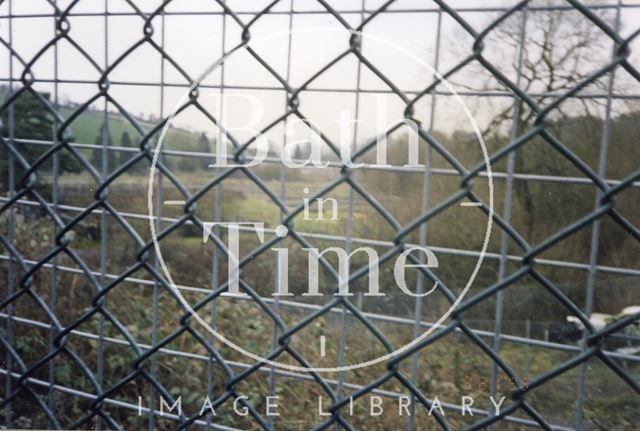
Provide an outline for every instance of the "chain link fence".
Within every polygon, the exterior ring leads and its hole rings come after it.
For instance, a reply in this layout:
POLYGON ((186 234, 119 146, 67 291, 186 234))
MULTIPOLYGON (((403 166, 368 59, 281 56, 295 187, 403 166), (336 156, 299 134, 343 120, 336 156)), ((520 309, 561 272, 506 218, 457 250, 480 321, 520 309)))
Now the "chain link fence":
MULTIPOLYGON (((0 42, 2 55, 0 221, 2 423, 5 428, 294 429, 484 429, 635 429, 640 423, 638 328, 640 296, 637 126, 640 73, 637 69, 638 2, 562 2, 356 1, 193 2, 174 0, 43 1, 27 8, 23 1, 0 0, 0 42), (224 118, 223 99, 236 91, 269 96, 276 114, 260 128, 271 142, 287 143, 284 125, 296 118, 309 126, 317 110, 334 111, 344 102, 365 118, 373 94, 391 99, 400 117, 414 121, 426 167, 374 166, 370 158, 378 143, 364 125, 355 126, 353 160, 365 163, 357 170, 341 161, 334 131, 314 130, 331 158, 327 173, 290 170, 272 153, 261 167, 212 168, 224 118), (410 283, 420 294, 436 283, 435 297, 375 301, 359 291, 372 268, 354 259, 349 284, 357 294, 312 300, 271 296, 278 281, 272 249, 280 245, 306 247, 367 245, 381 251, 380 268, 414 245, 428 245, 451 270, 420 269, 410 283), (415 345, 375 366, 326 373, 289 371, 238 354, 205 330, 179 300, 156 254, 149 224, 151 218, 178 290, 201 316, 239 345, 268 359, 300 367, 348 365, 393 352, 431 327, 435 331, 415 345), (420 72, 410 86, 403 79, 409 72, 388 67, 394 59, 366 49, 368 30, 390 38, 408 28, 413 41, 428 33, 427 59, 442 75, 420 72), (267 241, 261 245, 245 229, 240 297, 228 293, 226 233, 214 227, 205 246, 201 243, 203 223, 213 221, 265 221, 267 241), (341 35, 335 53, 295 47, 298 30, 328 23, 341 35), (336 198, 341 220, 330 229, 302 220, 304 198, 336 198), (469 103, 486 139, 491 173, 470 130, 458 131, 455 96, 469 103), (193 111, 216 132, 208 134, 168 123, 174 103, 187 91, 175 117, 193 111), (485 260, 473 287, 441 325, 434 324, 463 291, 459 273, 469 273, 482 253, 485 260), (193 37, 205 60, 217 66, 202 80, 186 45, 179 38, 193 37), (394 403, 381 417, 359 400, 409 400, 405 410, 394 403), (155 167, 152 202, 147 205, 148 171, 165 126, 167 130, 155 167), (468 226, 483 232, 488 220, 494 225, 486 254, 468 226), (264 22, 287 34, 259 47, 264 22), (300 79, 298 54, 323 64, 300 79), (315 346, 320 336, 332 341, 326 361, 315 346), (269 415, 268 397, 280 398, 279 416, 269 415), (466 393, 475 399, 467 413, 459 401, 466 393), (489 180, 494 181, 495 208, 489 203, 489 180), (287 227, 287 235, 276 235, 277 224, 287 227), (499 408, 489 400, 507 397, 499 408)), ((256 139, 230 139, 230 161, 245 162, 256 139)), ((339 276, 330 260, 321 261, 326 292, 337 289, 339 276)), ((305 286, 304 265, 296 260, 295 286, 305 286)), ((416 42, 413 50, 423 56, 425 48, 416 42)))

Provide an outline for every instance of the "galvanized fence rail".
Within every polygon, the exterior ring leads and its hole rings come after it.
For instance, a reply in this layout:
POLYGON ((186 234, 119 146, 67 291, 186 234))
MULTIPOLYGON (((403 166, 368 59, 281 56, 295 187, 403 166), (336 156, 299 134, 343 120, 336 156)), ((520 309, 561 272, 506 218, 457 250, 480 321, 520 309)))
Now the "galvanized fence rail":
MULTIPOLYGON (((379 394, 397 398, 400 394, 382 388, 387 381, 399 382, 418 403, 430 409, 433 401, 416 386, 416 354, 451 333, 463 334, 492 360, 491 389, 495 394, 498 373, 505 373, 516 387, 499 416, 476 408, 477 420, 469 429, 481 429, 501 421, 549 429, 574 429, 552 424, 528 402, 528 393, 574 368, 580 368, 574 424, 581 429, 585 393, 586 363, 596 357, 638 395, 640 384, 619 361, 638 362, 639 356, 605 350, 602 340, 639 320, 640 312, 597 330, 589 320, 597 274, 640 276, 638 267, 614 267, 597 263, 602 219, 611 219, 638 241, 640 230, 616 209, 616 196, 640 185, 640 166, 621 180, 607 179, 608 125, 614 100, 640 100, 640 94, 617 94, 614 89, 615 72, 621 70, 640 83, 640 72, 629 62, 631 43, 640 35, 640 28, 620 34, 620 13, 640 7, 640 3, 571 1, 541 4, 525 0, 506 7, 455 7, 446 0, 436 0, 423 7, 394 9, 396 1, 390 0, 374 8, 363 1, 361 8, 346 10, 336 2, 317 0, 318 9, 275 8, 281 1, 276 0, 257 10, 247 10, 216 0, 220 12, 167 11, 173 0, 164 0, 152 11, 142 1, 124 0, 131 12, 109 12, 107 0, 101 13, 78 10, 82 1, 45 0, 49 12, 16 15, 12 10, 20 0, 0 0, 0 25, 8 27, 0 36, 0 43, 7 49, 10 75, 0 77, 10 91, 0 106, 0 114, 9 119, 2 127, 2 145, 7 156, 8 193, 0 198, 0 214, 6 222, 0 235, 0 265, 7 270, 0 305, 0 318, 6 322, 0 340, 4 355, 1 370, 6 385, 1 403, 5 427, 12 427, 12 404, 25 395, 34 401, 34 409, 46 416, 50 427, 61 428, 54 399, 57 393, 90 400, 90 407, 71 426, 84 427, 97 421, 98 427, 121 428, 113 409, 138 410, 138 405, 115 398, 117 391, 136 379, 148 382, 155 393, 173 404, 176 399, 158 376, 156 359, 160 354, 220 365, 226 376, 225 392, 213 401, 214 408, 241 394, 236 387, 255 372, 270 375, 269 393, 273 393, 275 377, 282 376, 316 384, 331 401, 330 416, 317 419, 319 429, 335 426, 352 429, 347 414, 349 395, 379 394), (447 160, 451 167, 426 169, 366 166, 362 169, 397 170, 415 175, 459 177, 460 189, 443 204, 432 208, 428 204, 428 190, 422 190, 423 212, 414 222, 403 226, 352 177, 352 169, 332 161, 341 174, 317 196, 323 196, 338 185, 349 185, 350 215, 357 194, 388 221, 396 235, 386 241, 354 237, 350 218, 346 237, 297 231, 292 220, 300 210, 290 211, 284 201, 284 176, 280 175, 280 189, 266 194, 280 208, 282 223, 289 228, 289 236, 303 245, 314 239, 346 242, 348 248, 358 244, 379 245, 393 248, 386 258, 396 256, 411 245, 406 238, 418 229, 421 245, 426 242, 425 222, 467 198, 492 218, 501 241, 500 252, 487 253, 485 258, 499 262, 499 282, 466 298, 446 324, 413 348, 387 361, 387 372, 365 386, 348 382, 340 372, 338 379, 329 379, 317 372, 303 373, 279 370, 260 363, 229 361, 220 355, 211 339, 202 338, 186 310, 172 336, 159 340, 155 325, 151 344, 140 343, 119 323, 107 304, 110 292, 121 284, 132 283, 152 287, 154 326, 157 322, 157 295, 160 290, 170 291, 170 284, 159 269, 151 241, 144 241, 130 222, 149 219, 147 214, 117 211, 109 201, 109 187, 138 162, 152 160, 158 134, 169 117, 163 103, 166 89, 179 86, 165 81, 165 63, 170 63, 190 84, 195 81, 164 49, 164 24, 160 44, 153 37, 157 25, 170 15, 221 15, 223 29, 230 23, 241 27, 241 44, 229 50, 223 43, 223 51, 244 50, 280 83, 280 87, 226 85, 223 65, 220 85, 200 84, 197 89, 284 90, 284 113, 276 123, 305 114, 299 96, 313 80, 296 89, 290 85, 291 49, 289 40, 287 73, 282 77, 250 47, 252 27, 265 15, 288 16, 290 30, 295 15, 329 13, 349 31, 360 32, 382 15, 403 12, 436 14, 438 47, 443 16, 453 20, 476 41, 465 59, 442 73, 448 79, 472 63, 478 63, 504 86, 504 91, 459 91, 463 96, 498 97, 515 99, 514 108, 533 111, 532 125, 521 131, 514 120, 509 143, 490 155, 491 164, 507 159, 507 169, 492 174, 506 183, 503 212, 494 213, 474 190, 473 179, 488 177, 484 163, 468 170, 432 136, 430 125, 421 126, 419 134, 429 147, 447 160), (607 37, 613 48, 605 64, 563 92, 552 94, 521 88, 521 69, 514 82, 486 58, 484 41, 493 30, 515 15, 521 19, 520 63, 528 12, 544 10, 576 11, 607 37), (591 186, 598 193, 592 211, 539 243, 530 245, 510 223, 513 181, 534 181, 591 186), (583 344, 571 345, 502 333, 502 311, 505 289, 526 277, 533 278, 585 325, 583 344), (605 116, 598 169, 591 168, 549 130, 547 120, 562 103, 572 98, 603 101, 605 116), (108 121, 107 103, 114 105, 139 133, 138 147, 110 147, 107 133, 102 133, 102 144, 74 141, 72 121, 100 99, 104 101, 104 121, 108 121), (572 353, 571 359, 526 383, 499 354, 503 341, 572 353), (40 208, 57 232, 43 260, 30 260, 13 239, 18 208, 40 208), (513 156, 516 150, 541 137, 582 176, 557 176, 517 172, 513 156), (97 184, 92 203, 84 207, 59 204, 58 172, 61 153, 71 154, 97 184), (64 311, 55 308, 57 273, 77 274, 87 280, 95 291, 91 307, 70 324, 61 325, 58 318, 64 311), (122 84, 157 87, 160 91, 160 118, 152 128, 146 128, 110 95, 110 86, 122 84), (55 120, 52 140, 16 138, 14 104, 21 95, 31 93, 55 120), (110 73, 142 44, 150 46, 163 56, 160 83, 110 80, 110 73), (105 67, 101 67, 72 37, 69 17, 104 17, 105 67), (11 23, 49 17, 55 25, 55 36, 28 59, 17 50, 11 23), (138 245, 137 260, 123 273, 108 272, 108 223, 118 224, 138 245), (100 216, 100 268, 89 267, 74 249, 70 232, 87 217, 100 216), (19 355, 12 329, 18 324, 43 329, 51 335, 49 353, 28 367, 19 355), (69 43, 99 71, 99 82, 58 78, 58 43, 69 43), (117 58, 109 58, 109 15, 138 17, 142 38, 117 58), (546 250, 587 226, 592 232, 589 263, 539 258, 546 250), (587 271, 586 304, 574 304, 560 288, 538 270, 544 266, 587 271), (103 385, 103 347, 110 344, 128 347, 136 358, 131 369, 115 385, 103 385), (66 116, 60 111, 59 86, 65 84, 97 84, 95 95, 66 116), (87 392, 55 384, 55 357, 70 357, 76 372, 91 380, 92 390, 87 392), (490 297, 497 297, 494 331, 476 329, 465 321, 463 313, 490 297), (98 367, 94 371, 67 345, 70 336, 99 341, 98 367), (206 348, 207 355, 189 353, 165 347, 174 339, 187 332, 206 348), (42 316, 40 320, 14 314, 12 304, 25 296, 33 300, 42 316), (52 160, 53 164, 52 196, 44 196, 38 188, 40 166, 52 160), (39 59, 52 49, 55 57, 53 78, 39 78, 33 70, 39 59), (81 324, 95 317, 117 329, 119 337, 81 330, 81 324), (50 296, 45 301, 34 287, 38 271, 51 272, 50 296), (492 14, 494 21, 480 29, 463 17, 468 12, 492 14), (107 165, 109 152, 126 153, 131 157, 115 169, 107 165), (102 151, 102 166, 97 170, 80 151, 102 151), (43 148, 42 155, 32 164, 21 153, 26 146, 43 148), (52 84, 55 93, 49 101, 33 87, 39 83, 52 84), (600 79, 606 82, 605 92, 583 93, 584 89, 600 79), (411 375, 400 371, 400 363, 414 361, 411 375), (358 15, 361 23, 354 28, 344 17, 358 15), (49 381, 34 375, 43 368, 50 369, 49 381), (63 254, 72 260, 76 267, 57 262, 63 254), (613 23, 601 18, 602 10, 613 13, 613 23), (540 96, 550 97, 544 106, 537 101, 540 96), (23 70, 19 77, 13 74, 17 65, 23 70), (509 251, 509 240, 520 248, 509 251), (515 271, 507 271, 507 265, 518 265, 515 271), (142 270, 148 278, 134 276, 142 270)), ((304 367, 309 362, 288 343, 291 336, 327 313, 340 314, 344 331, 348 314, 359 321, 391 351, 391 345, 374 324, 386 321, 415 327, 415 333, 434 324, 422 319, 418 305, 413 319, 360 311, 348 297, 336 297, 322 306, 255 295, 251 298, 267 310, 274 324, 270 361, 287 354, 304 367), (312 311, 311 317, 291 326, 283 325, 278 311, 288 307, 312 311)), ((211 154, 164 149, 157 165, 160 180, 173 182, 185 198, 184 213, 180 218, 163 216, 159 206, 154 213, 160 241, 170 232, 189 223, 200 227, 204 221, 196 216, 196 204, 205 191, 220 187, 230 172, 217 176, 197 193, 191 193, 163 160, 173 156, 212 160, 211 154)), ((424 98, 450 95, 436 76, 418 92, 401 91, 363 55, 356 32, 342 55, 358 58, 358 73, 356 89, 322 88, 313 91, 355 94, 356 112, 364 89, 360 88, 360 73, 365 67, 389 86, 380 92, 394 95, 404 102, 406 118, 411 118, 416 104, 424 98)), ((208 415, 166 415, 179 430, 194 425, 217 429, 231 429, 214 423, 208 415)), ((212 284, 212 289, 180 285, 181 291, 202 294, 198 309, 211 308, 228 287, 212 284)), ((427 279, 439 283, 441 292, 453 303, 457 296, 428 268, 422 273, 420 289, 427 279)), ((274 420, 246 404, 257 428, 270 429, 274 420)), ((249 170, 238 166, 229 170, 243 173, 265 192, 270 191, 268 184, 249 170)), ((433 251, 456 256, 478 256, 479 252, 436 246, 433 251)), ((210 115, 199 101, 199 92, 192 92, 180 111, 192 106, 210 115)), ((145 407, 151 429, 159 411, 145 407)), ((234 160, 242 160, 247 146, 237 145, 234 160)), ((434 415, 442 429, 450 429, 446 416, 434 415)), ((351 282, 367 275, 366 268, 353 274, 351 282)), ((344 361, 345 339, 341 337, 340 361, 344 361)), ((254 260, 269 248, 264 246, 253 252, 254 260)), ((319 76, 341 59, 330 60, 319 76)), ((215 213, 219 218, 221 205, 218 192, 215 213)), ((270 157, 265 162, 278 165, 281 161, 270 157)), ((356 160, 374 143, 354 155, 356 160)), ((245 282, 242 289, 253 292, 245 282)))

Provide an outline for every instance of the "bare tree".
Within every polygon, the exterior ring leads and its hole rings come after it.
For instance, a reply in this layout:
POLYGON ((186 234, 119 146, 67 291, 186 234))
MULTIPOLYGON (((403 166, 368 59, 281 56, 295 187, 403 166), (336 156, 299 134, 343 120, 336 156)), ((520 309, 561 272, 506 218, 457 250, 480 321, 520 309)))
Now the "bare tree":
MULTIPOLYGON (((611 61, 613 41, 589 19, 566 3, 555 0, 543 0, 534 3, 509 17, 488 33, 484 41, 483 56, 497 69, 542 107, 547 106, 587 79, 596 71, 611 61)), ((549 131, 574 145, 579 141, 580 156, 592 160, 597 160, 602 107, 607 98, 587 97, 573 97, 562 101, 547 117, 549 131)), ((489 118, 483 128, 484 138, 502 146, 506 144, 510 133, 520 136, 533 126, 537 114, 526 103, 514 97, 482 97, 476 109, 476 116, 489 118)), ((566 160, 538 137, 515 152, 515 171, 553 175, 565 175, 576 174, 566 160)), ((509 89, 478 62, 474 62, 452 79, 457 86, 482 94, 503 93, 509 89)), ((516 199, 521 203, 526 237, 531 238, 547 236, 546 227, 534 220, 534 200, 544 192, 536 184, 526 181, 516 181, 515 186, 516 199)), ((608 80, 606 75, 595 80, 581 90, 578 96, 606 94, 608 80)), ((613 26, 615 19, 613 11, 597 11, 601 19, 613 26)), ((469 54, 468 47, 463 48, 459 38, 451 43, 455 50, 465 56, 469 54)), ((577 202, 573 207, 576 213, 582 211, 586 202, 577 202)), ((499 16, 495 16, 483 24, 488 26, 499 16)), ((553 217, 553 208, 549 208, 546 216, 553 217)), ((576 195, 566 197, 572 200, 576 195)))
MULTIPOLYGON (((613 44, 611 40, 591 21, 565 3, 551 0, 536 3, 537 9, 519 11, 508 18, 486 36, 484 54, 503 74, 514 82, 518 82, 520 89, 533 97, 539 105, 544 106, 576 86, 600 67, 610 61, 613 44), (521 60, 519 53, 522 48, 521 60)), ((474 91, 491 92, 502 92, 507 89, 491 75, 479 71, 480 63, 468 68, 463 82, 456 82, 460 86, 474 91)), ((604 103, 602 99, 575 98, 560 104, 553 114, 556 119, 579 115, 595 115, 595 103, 604 103)), ((504 131, 513 121, 514 102, 499 107, 483 131, 488 134, 504 131)), ((521 129, 530 124, 536 113, 522 105, 517 119, 521 129)), ((584 89, 582 93, 601 93, 606 90, 607 81, 601 77, 584 89)), ((612 25, 615 17, 610 13, 606 12, 599 15, 612 25)))

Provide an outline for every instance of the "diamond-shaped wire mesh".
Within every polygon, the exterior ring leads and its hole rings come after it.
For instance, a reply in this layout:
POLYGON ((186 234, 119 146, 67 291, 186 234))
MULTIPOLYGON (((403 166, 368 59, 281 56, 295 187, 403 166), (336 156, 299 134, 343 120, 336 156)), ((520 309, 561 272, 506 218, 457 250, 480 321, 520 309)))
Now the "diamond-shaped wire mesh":
MULTIPOLYGON (((127 428, 131 427, 245 429, 362 428, 383 419, 351 413, 351 399, 410 397, 414 414, 380 426, 414 429, 536 426, 547 429, 581 429, 587 421, 600 427, 600 412, 585 412, 592 367, 617 384, 620 405, 639 406, 637 339, 616 350, 606 343, 638 325, 638 309, 600 326, 594 323, 594 291, 599 273, 613 273, 637 282, 639 261, 620 252, 620 264, 602 264, 605 233, 620 229, 619 247, 636 247, 639 237, 636 190, 640 185, 640 165, 631 153, 628 168, 612 181, 605 174, 620 135, 612 132, 613 113, 619 100, 634 102, 633 94, 618 95, 615 80, 624 75, 624 91, 640 83, 640 73, 632 63, 633 45, 640 30, 620 27, 622 13, 633 14, 638 6, 614 2, 521 2, 505 5, 468 7, 457 1, 436 0, 415 6, 396 1, 349 4, 320 0, 299 6, 277 0, 248 11, 243 3, 218 0, 190 6, 177 0, 102 2, 42 0, 38 13, 20 12, 21 1, 0 0, 0 41, 3 48, 2 144, 1 257, 2 280, 3 424, 9 428, 127 428), (472 289, 443 324, 421 342, 366 372, 288 372, 236 355, 195 322, 177 298, 155 255, 146 209, 146 175, 172 110, 164 99, 171 90, 184 91, 198 80, 179 46, 171 46, 172 17, 207 18, 222 36, 222 47, 211 47, 206 58, 228 57, 190 93, 175 112, 196 112, 212 126, 225 121, 206 99, 205 91, 272 91, 284 95, 283 107, 260 132, 277 134, 286 122, 296 119, 311 122, 314 110, 307 93, 330 94, 329 105, 344 92, 359 99, 377 91, 360 88, 361 75, 383 87, 378 92, 393 97, 405 119, 416 120, 421 144, 442 167, 388 170, 412 174, 405 186, 422 199, 423 187, 438 175, 457 181, 440 202, 422 205, 416 213, 402 213, 403 205, 376 189, 361 171, 333 160, 331 173, 312 197, 327 198, 342 189, 351 207, 343 235, 306 232, 299 220, 304 207, 284 194, 285 168, 269 158, 277 173, 243 167, 217 168, 204 183, 192 180, 172 157, 188 160, 186 171, 215 160, 205 144, 196 151, 170 146, 170 141, 194 134, 178 127, 169 129, 156 165, 156 203, 152 205, 159 245, 166 245, 173 270, 181 257, 173 236, 221 218, 222 206, 244 194, 261 195, 258 208, 236 207, 235 218, 244 222, 260 211, 289 229, 285 240, 268 229, 266 242, 244 252, 241 267, 253 275, 274 264, 269 249, 287 241, 303 248, 339 242, 351 247, 363 242, 383 249, 381 264, 390 261, 417 242, 426 243, 428 225, 466 201, 493 224, 491 258, 495 281, 472 289), (487 164, 480 158, 470 163, 415 113, 421 107, 448 95, 444 83, 473 68, 491 85, 459 92, 482 105, 497 95, 509 99, 504 112, 484 130, 497 186, 495 212, 486 193, 487 164), (412 14, 437 29, 436 52, 441 46, 441 33, 457 31, 458 38, 472 41, 459 58, 441 68, 441 77, 422 74, 419 90, 403 90, 359 36, 373 26, 413 25, 412 14), (256 46, 260 25, 272 17, 289 26, 308 15, 328 16, 346 42, 334 57, 322 52, 324 66, 297 83, 291 75, 291 39, 273 39, 289 57, 288 67, 277 66, 256 46), (441 365, 430 361, 445 343, 457 343, 459 351, 446 353, 491 379, 489 394, 499 394, 498 380, 503 377, 510 388, 498 415, 489 404, 469 416, 452 416, 461 407, 445 403, 445 411, 434 407, 436 388, 424 381, 441 365), (526 76, 529 52, 544 51, 552 41, 530 28, 534 16, 570 16, 605 47, 596 60, 578 63, 569 76, 526 76), (582 328, 576 344, 509 334, 503 321, 505 295, 524 286, 555 304, 582 328), (534 182, 581 187, 582 213, 566 195, 554 205, 569 215, 558 229, 537 236, 512 220, 512 201, 535 192, 515 186, 534 182), (576 140, 554 129, 556 118, 575 102, 594 105, 603 115, 594 123, 599 134, 595 160, 567 142, 576 140), (160 88, 160 117, 144 119, 121 102, 123 89, 160 88), (545 148, 572 177, 549 174, 546 165, 524 171, 516 156, 528 149, 545 148), (283 395, 283 379, 304 413, 272 417, 255 396, 283 395), (346 61, 357 63, 356 89, 321 89, 316 83, 346 61), (218 414, 198 409, 171 410, 182 385, 200 388, 218 414), (588 248, 583 261, 572 262, 549 258, 549 251, 586 232, 588 248), (154 65, 135 64, 144 72, 123 78, 118 69, 143 49, 158 55, 159 80, 147 77, 154 65), (240 54, 253 63, 268 86, 243 87, 241 70, 224 74, 240 54), (510 26, 517 68, 514 72, 499 62, 495 34, 510 26), (519 357, 502 346, 512 342, 545 364, 530 377, 523 375, 519 357), (53 120, 44 136, 19 136, 20 122, 37 121, 36 111, 53 120), (563 414, 551 412, 543 401, 545 390, 572 392, 563 414), (92 96, 67 104, 58 99, 66 84, 90 87, 92 96), (129 177, 142 184, 142 213, 121 194, 129 177), (580 294, 569 293, 547 268, 575 273, 580 294), (87 19, 104 47, 101 52, 73 31, 87 19), (358 209, 377 222, 375 232, 355 234, 358 209), (95 144, 77 139, 89 118, 99 118, 95 144), (21 27, 54 25, 50 39, 39 41, 21 27), (60 53, 72 55, 91 72, 67 72, 60 53), (131 39, 117 49, 109 46, 114 33, 131 31, 131 39), (129 145, 114 146, 111 138, 126 127, 129 145), (181 202, 174 212, 161 209, 162 195, 181 202), (486 135, 506 126, 510 138, 501 142, 486 135), (80 198, 70 205, 63 195, 76 187, 80 198), (474 309, 494 314, 481 325, 474 309), (229 31, 237 33, 237 46, 223 40, 229 31), (241 179, 245 189, 223 188, 241 179), (324 398, 324 414, 318 414, 317 397, 324 398), (231 403, 247 415, 229 414, 231 403), (428 423, 416 411, 433 412, 428 423), (633 201, 621 210, 617 201, 633 201), (181 85, 169 84, 170 73, 181 85)), ((229 332, 219 316, 251 320, 254 349, 272 360, 303 367, 318 366, 311 350, 295 339, 304 332, 322 333, 332 314, 340 318, 338 360, 345 365, 347 345, 359 349, 347 335, 349 325, 381 355, 403 345, 385 325, 400 324, 414 336, 431 325, 418 310, 409 319, 380 308, 366 310, 355 296, 334 296, 320 303, 281 300, 265 294, 274 281, 243 275, 240 288, 251 300, 238 299, 231 313, 224 276, 225 234, 212 230, 211 285, 185 286, 196 267, 175 282, 195 310, 229 332)), ((416 285, 435 282, 443 301, 453 305, 460 293, 458 284, 425 267, 416 285)), ((235 162, 243 162, 255 141, 231 138, 235 162)), ((368 160, 378 144, 375 139, 355 149, 352 160, 368 160)), ((477 259, 478 254, 443 245, 443 254, 463 259, 477 259)), ((324 146, 338 155, 339 144, 329 134, 317 129, 324 146)), ((351 273, 350 284, 362 282, 371 272, 366 264, 351 273)), ((626 414, 615 426, 631 428, 639 425, 637 413, 626 414)), ((339 275, 325 259, 323 269, 334 289, 339 275)), ((570 132, 576 137, 591 124, 576 124, 570 132)), ((526 200, 520 211, 535 211, 535 205, 526 200)), ((440 387, 440 391, 461 392, 458 387, 440 387)), ((557 61, 540 55, 539 62, 557 61)))

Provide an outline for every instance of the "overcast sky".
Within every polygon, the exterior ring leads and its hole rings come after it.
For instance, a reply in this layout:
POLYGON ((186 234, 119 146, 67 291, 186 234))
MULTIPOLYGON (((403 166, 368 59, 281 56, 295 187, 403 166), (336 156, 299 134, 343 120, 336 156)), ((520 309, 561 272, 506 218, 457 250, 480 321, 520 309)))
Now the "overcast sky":
MULTIPOLYGON (((309 12, 294 15, 291 26, 293 33, 289 50, 289 14, 275 13, 261 17, 252 28, 252 46, 275 70, 295 87, 301 84, 329 61, 348 47, 349 34, 335 18, 326 13, 310 13, 323 10, 315 0, 295 0, 295 10, 309 12)), ((432 74, 427 65, 435 66, 438 13, 409 11, 381 14, 366 26, 363 47, 365 56, 403 91, 419 91, 431 82, 432 74)), ((224 35, 226 51, 240 43, 240 27, 228 16, 225 22, 215 1, 175 0, 166 10, 171 13, 191 11, 212 12, 204 15, 168 15, 154 19, 154 39, 193 79, 222 56, 224 35)), ((149 44, 145 44, 129 55, 110 75, 110 94, 130 112, 145 117, 167 115, 184 93, 187 82, 169 63, 165 62, 163 90, 159 85, 162 81, 161 57, 149 44)), ((235 54, 202 82, 207 85, 225 87, 225 94, 232 94, 226 103, 226 125, 232 128, 246 123, 249 104, 240 94, 249 93, 258 99, 264 108, 264 117, 256 127, 264 127, 285 110, 285 96, 278 81, 244 50, 235 54), (266 87, 262 90, 242 90, 233 87, 266 87)), ((112 16, 70 16, 71 36, 101 67, 116 60, 124 51, 142 37, 143 20, 122 0, 108 0, 108 9, 112 16)), ((301 96, 301 110, 335 140, 339 134, 338 121, 343 110, 355 118, 358 60, 351 54, 317 79, 301 96), (340 91, 316 91, 334 89, 340 91)), ((370 137, 381 114, 390 122, 402 118, 404 105, 397 96, 384 93, 389 87, 365 67, 361 68, 360 82, 358 142, 370 137)), ((70 43, 58 42, 58 94, 61 101, 83 102, 95 94, 99 73, 70 43)), ((10 36, 8 15, 9 1, 0 4, 0 37, 11 41, 13 48, 27 61, 54 36, 54 20, 50 17, 14 18, 10 36)), ((438 70, 444 72, 471 52, 472 40, 452 18, 444 13, 442 21, 438 70)), ((435 126, 441 131, 472 130, 458 102, 451 97, 439 97, 435 126)), ((53 8, 44 0, 13 0, 12 5, 14 15, 51 14, 53 8)), ((480 106, 474 97, 463 97, 482 127, 507 100, 496 99, 488 106, 480 106)), ((204 116, 193 110, 177 117, 174 124, 214 134, 215 130, 204 116)), ((54 50, 50 49, 34 66, 34 75, 41 81, 55 78, 54 50)), ((504 6, 515 2, 502 0, 448 0, 453 7, 504 6)), ((201 89, 200 101, 213 113, 219 112, 219 88, 201 89)), ((267 4, 267 0, 227 0, 228 7, 238 11, 255 11, 267 4)), ((623 34, 629 34, 640 20, 640 8, 623 9, 622 22, 623 34)), ((496 13, 464 12, 463 17, 477 29, 483 29, 496 13)), ((73 9, 74 13, 93 14, 104 12, 104 1, 84 0, 73 9)), ((507 65, 515 62, 516 52, 494 46, 486 55, 507 65)), ((435 3, 420 0, 399 1, 392 9, 435 8, 435 3)), ((9 52, 0 46, 0 76, 5 84, 9 76, 9 52)), ((426 96, 416 107, 416 117, 428 124, 431 100, 426 96)), ((328 2, 341 10, 360 10, 361 0, 334 0, 328 2)), ((161 0, 136 0, 136 4, 146 11, 152 11, 161 0)), ((354 27, 361 21, 360 13, 344 13, 343 17, 354 27)), ((478 77, 462 72, 453 82, 469 83, 478 77)), ((287 12, 291 6, 287 0, 274 7, 273 12, 287 12)), ((53 83, 39 82, 36 87, 40 90, 54 92, 53 83)), ((275 142, 281 141, 282 128, 276 128, 268 137, 275 142)), ((370 9, 382 4, 382 0, 366 0, 365 7, 370 9)), ((13 77, 19 77, 23 67, 13 61, 13 77)), ((246 22, 253 16, 247 13, 239 16, 246 22)), ((61 9, 71 0, 58 0, 61 9)), ((515 74, 508 66, 504 73, 515 74)), ((93 106, 102 109, 103 101, 93 106)), ((617 2, 601 0, 597 4, 617 2)), ((602 59, 611 58, 608 52, 602 59)))

